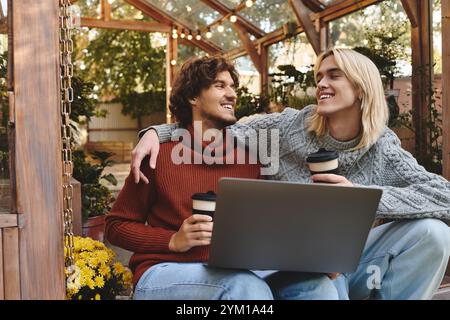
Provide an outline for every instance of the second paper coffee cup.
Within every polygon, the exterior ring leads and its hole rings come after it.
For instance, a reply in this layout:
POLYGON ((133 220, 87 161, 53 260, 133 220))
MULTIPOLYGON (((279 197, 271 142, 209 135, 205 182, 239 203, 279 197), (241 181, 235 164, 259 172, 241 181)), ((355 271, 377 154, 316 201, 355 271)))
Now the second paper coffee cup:
POLYGON ((329 151, 321 147, 316 153, 313 153, 308 156, 306 161, 310 170, 311 174, 327 173, 338 174, 338 160, 339 156, 336 151, 329 151))
POLYGON ((195 193, 192 197, 193 202, 192 205, 192 213, 195 214, 199 214, 208 215, 212 217, 214 217, 215 210, 216 204, 216 195, 213 191, 209 191, 205 193, 195 193))

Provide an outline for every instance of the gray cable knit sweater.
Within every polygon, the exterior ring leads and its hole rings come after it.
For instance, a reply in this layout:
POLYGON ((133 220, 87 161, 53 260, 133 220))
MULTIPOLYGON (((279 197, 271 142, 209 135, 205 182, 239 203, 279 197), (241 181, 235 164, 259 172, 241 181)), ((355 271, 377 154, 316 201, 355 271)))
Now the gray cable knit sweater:
MULTIPOLYGON (((428 172, 421 166, 417 162, 411 154, 401 148, 400 141, 394 132, 387 128, 375 144, 368 148, 348 151, 359 143, 359 138, 345 142, 339 141, 328 135, 319 139, 313 134, 306 131, 305 120, 314 108, 314 106, 309 106, 300 111, 288 107, 281 113, 275 113, 258 117, 244 124, 238 123, 229 127, 237 138, 251 135, 255 131, 250 129, 270 129, 275 128, 280 130, 279 170, 276 175, 268 177, 271 179, 311 183, 310 173, 306 165, 306 158, 310 153, 315 152, 322 147, 331 150, 336 150, 339 154, 339 167, 340 173, 355 185, 378 187, 383 188, 383 194, 377 212, 377 218, 401 219, 422 218, 430 217, 439 219, 450 220, 450 182, 440 176, 428 172)), ((150 127, 157 131, 160 142, 170 141, 172 132, 179 126, 175 124, 150 127)))

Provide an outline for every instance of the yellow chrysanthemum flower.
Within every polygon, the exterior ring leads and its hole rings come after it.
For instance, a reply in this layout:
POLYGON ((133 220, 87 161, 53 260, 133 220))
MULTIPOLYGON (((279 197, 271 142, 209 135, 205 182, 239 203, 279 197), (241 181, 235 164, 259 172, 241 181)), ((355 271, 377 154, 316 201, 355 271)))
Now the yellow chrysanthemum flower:
MULTIPOLYGON (((90 238, 74 237, 74 249, 73 251, 74 265, 65 269, 66 281, 66 299, 85 299, 98 300, 108 295, 108 297, 122 294, 131 287, 132 275, 129 269, 124 267, 120 262, 114 262, 115 257, 115 253, 100 242, 90 238), (83 289, 83 296, 78 293, 83 289)), ((64 254, 67 255, 67 249, 64 254)))
POLYGON ((103 288, 105 283, 104 280, 105 279, 101 276, 96 276, 95 279, 95 285, 99 288, 103 288))
POLYGON ((125 269, 121 263, 119 262, 115 262, 113 266, 113 270, 114 274, 118 275, 122 274, 125 270, 125 269))

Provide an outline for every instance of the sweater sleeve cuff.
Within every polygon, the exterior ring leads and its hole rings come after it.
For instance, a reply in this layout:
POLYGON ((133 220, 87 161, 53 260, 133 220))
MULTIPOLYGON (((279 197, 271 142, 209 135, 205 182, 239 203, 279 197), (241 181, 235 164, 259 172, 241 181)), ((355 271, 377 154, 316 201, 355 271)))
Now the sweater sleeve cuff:
POLYGON ((155 130, 158 136, 160 144, 161 143, 167 142, 171 141, 172 133, 179 127, 178 124, 163 124, 161 125, 157 125, 148 127, 144 129, 139 132, 139 139, 141 139, 144 134, 149 130, 151 129, 155 130))
POLYGON ((165 244, 165 245, 162 249, 168 252, 174 252, 170 250, 169 245, 171 238, 176 232, 177 231, 167 231, 162 235, 163 237, 162 242, 160 242, 165 244))

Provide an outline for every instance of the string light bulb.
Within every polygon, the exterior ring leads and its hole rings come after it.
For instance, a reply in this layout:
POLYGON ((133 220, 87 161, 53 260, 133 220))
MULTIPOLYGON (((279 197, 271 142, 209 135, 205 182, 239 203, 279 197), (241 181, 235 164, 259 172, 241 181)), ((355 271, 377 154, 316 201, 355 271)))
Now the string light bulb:
POLYGON ((208 39, 212 37, 212 34, 210 28, 208 28, 206 34, 206 38, 208 38, 208 39))
POLYGON ((172 66, 175 66, 177 62, 175 59, 172 59, 170 63, 171 63, 172 66))
POLYGON ((221 32, 220 33, 224 31, 224 27, 221 25, 219 25, 217 29, 219 31, 217 32, 221 32))
POLYGON ((172 38, 175 39, 179 38, 178 37, 178 35, 176 32, 172 34, 172 38))
POLYGON ((196 36, 196 40, 201 40, 202 37, 199 31, 196 36))
POLYGON ((247 0, 245 3, 246 7, 251 7, 253 5, 253 1, 251 0, 247 0))
POLYGON ((180 36, 183 40, 186 36, 183 28, 180 35, 180 36))
POLYGON ((190 31, 187 37, 188 40, 192 40, 193 37, 190 31))
POLYGON ((237 20, 237 16, 233 14, 234 15, 231 15, 229 20, 231 21, 229 22, 235 23, 237 20))

